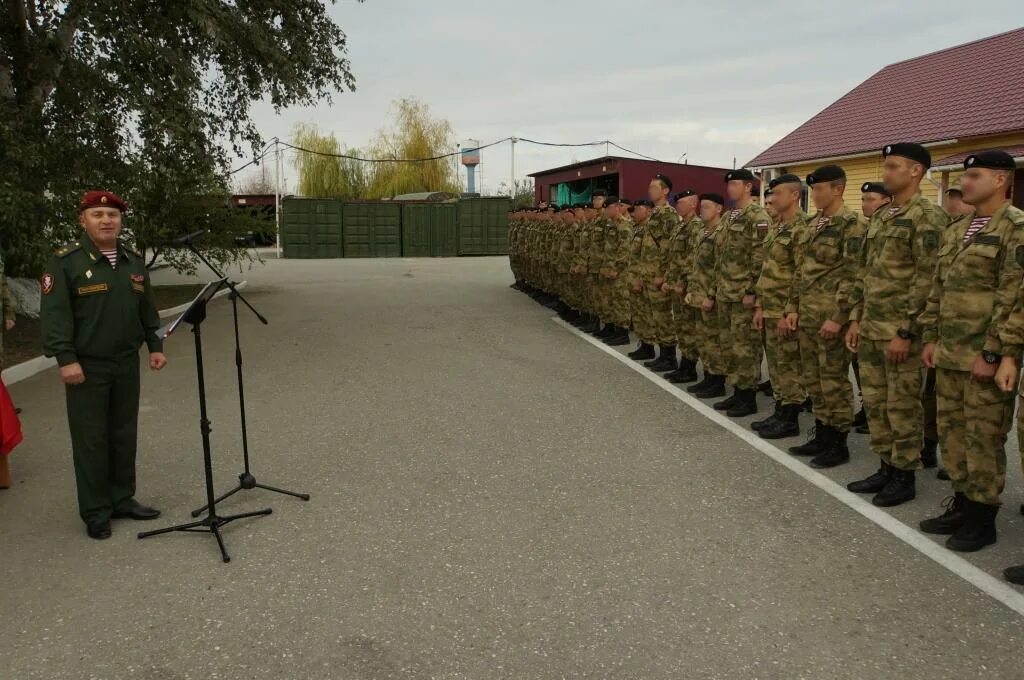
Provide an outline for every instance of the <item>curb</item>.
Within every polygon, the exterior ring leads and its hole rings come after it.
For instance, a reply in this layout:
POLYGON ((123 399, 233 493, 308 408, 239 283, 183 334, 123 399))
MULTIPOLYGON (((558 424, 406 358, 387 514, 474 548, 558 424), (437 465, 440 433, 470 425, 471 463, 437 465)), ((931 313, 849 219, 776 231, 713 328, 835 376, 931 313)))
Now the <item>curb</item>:
MULTIPOLYGON (((6 387, 34 376, 57 365, 56 359, 43 356, 39 356, 12 366, 3 370, 0 377, 6 387)), ((186 303, 169 309, 159 310, 160 318, 177 315, 185 311, 190 304, 186 303)), ((225 289, 215 294, 214 299, 227 295, 230 289, 225 289)), ((247 285, 247 281, 243 281, 236 284, 236 288, 242 289, 247 285)))

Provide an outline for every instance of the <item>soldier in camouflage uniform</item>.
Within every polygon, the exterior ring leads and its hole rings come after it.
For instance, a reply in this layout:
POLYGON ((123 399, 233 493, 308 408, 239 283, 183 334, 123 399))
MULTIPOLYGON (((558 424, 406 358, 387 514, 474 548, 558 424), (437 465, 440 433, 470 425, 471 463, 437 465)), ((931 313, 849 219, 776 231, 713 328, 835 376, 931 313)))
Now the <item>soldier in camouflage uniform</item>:
POLYGON ((1017 302, 1024 274, 1024 212, 1012 206, 1006 196, 1011 183, 1015 160, 1003 151, 989 151, 967 157, 963 179, 964 200, 976 209, 944 232, 925 312, 918 318, 924 344, 923 364, 936 370, 939 434, 945 463, 955 495, 943 514, 920 522, 922 532, 951 535, 945 546, 958 551, 976 551, 996 541, 995 520, 1005 482, 1005 442, 1012 422, 1013 390, 1002 391, 993 379, 1007 349, 1011 350, 1011 362, 1024 345, 1024 337, 1014 338, 1008 319, 1017 302))
POLYGON ((648 199, 641 199, 634 202, 633 218, 635 223, 633 235, 630 244, 629 262, 627 273, 631 294, 630 305, 631 323, 639 341, 638 347, 628 354, 630 358, 638 361, 655 359, 655 350, 650 340, 653 334, 649 299, 644 290, 642 269, 644 245, 647 235, 649 218, 655 204, 648 199))
POLYGON ((718 284, 712 296, 719 311, 723 334, 721 345, 728 367, 727 381, 734 387, 733 396, 714 404, 714 409, 724 411, 731 417, 743 417, 757 412, 756 391, 761 375, 762 347, 759 333, 753 326, 754 307, 756 300, 754 288, 761 271, 764 254, 762 243, 769 230, 770 218, 763 208, 752 200, 754 176, 748 169, 729 171, 725 176, 728 197, 733 201, 733 208, 724 215, 722 243, 718 261, 718 284))
POLYGON ((700 194, 700 215, 704 227, 694 249, 692 274, 688 280, 688 289, 683 300, 700 314, 697 325, 699 350, 703 371, 703 380, 688 388, 689 392, 702 399, 719 397, 725 395, 725 374, 727 369, 721 345, 721 321, 714 296, 718 283, 718 261, 723 242, 722 216, 725 205, 724 197, 714 193, 700 194))
POLYGON ((628 211, 630 204, 625 198, 612 202, 605 239, 605 275, 608 282, 609 308, 609 316, 613 330, 604 338, 605 343, 611 346, 619 346, 629 344, 630 340, 629 331, 630 321, 631 285, 625 275, 630 263, 630 254, 634 231, 634 225, 628 211))
POLYGON ((796 332, 786 321, 786 313, 790 309, 796 263, 796 246, 806 226, 806 217, 799 205, 802 183, 798 175, 786 174, 772 180, 770 184, 775 223, 763 241, 764 255, 762 270, 755 287, 757 298, 754 317, 754 327, 762 334, 775 405, 774 413, 766 419, 754 422, 751 427, 766 439, 778 439, 799 434, 798 418, 804 398, 804 390, 800 382, 800 347, 796 332))
POLYGON ((650 199, 655 206, 650 215, 642 245, 641 258, 638 268, 650 309, 650 337, 642 339, 659 346, 659 356, 655 360, 645 363, 646 367, 655 372, 675 371, 678 367, 676 355, 676 347, 671 308, 671 296, 663 290, 672 241, 671 236, 680 221, 676 211, 667 203, 672 187, 671 181, 665 175, 659 175, 651 181, 648 191, 650 199))
POLYGON ((872 503, 885 508, 907 502, 916 496, 915 471, 921 467, 922 434, 920 328, 918 317, 924 310, 937 260, 939 241, 950 219, 942 209, 921 195, 919 186, 931 162, 930 153, 917 143, 899 143, 884 147, 883 181, 893 196, 893 205, 874 214, 868 228, 853 296, 851 323, 845 339, 850 352, 858 352, 865 405, 870 425, 870 447, 882 459, 878 472, 847 486, 855 493, 873 493, 872 503))
POLYGON ((689 279, 693 271, 693 255, 697 244, 703 236, 704 225, 698 215, 699 197, 693 189, 686 189, 677 194, 675 208, 681 220, 670 239, 671 244, 663 291, 671 296, 675 338, 681 354, 679 369, 664 376, 672 383, 683 384, 697 381, 696 365, 699 357, 698 326, 700 312, 685 302, 689 279))

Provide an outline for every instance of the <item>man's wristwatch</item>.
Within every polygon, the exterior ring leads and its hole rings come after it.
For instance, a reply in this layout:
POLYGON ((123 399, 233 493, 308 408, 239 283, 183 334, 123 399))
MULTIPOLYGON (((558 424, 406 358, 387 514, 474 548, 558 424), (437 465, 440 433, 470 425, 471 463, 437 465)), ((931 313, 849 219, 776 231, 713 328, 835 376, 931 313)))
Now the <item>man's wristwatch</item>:
POLYGON ((986 364, 993 365, 998 363, 1002 360, 1002 355, 996 353, 991 351, 982 351, 981 355, 986 364))
POLYGON ((916 336, 908 331, 904 329, 900 329, 897 331, 897 335, 900 339, 907 340, 913 340, 916 336))

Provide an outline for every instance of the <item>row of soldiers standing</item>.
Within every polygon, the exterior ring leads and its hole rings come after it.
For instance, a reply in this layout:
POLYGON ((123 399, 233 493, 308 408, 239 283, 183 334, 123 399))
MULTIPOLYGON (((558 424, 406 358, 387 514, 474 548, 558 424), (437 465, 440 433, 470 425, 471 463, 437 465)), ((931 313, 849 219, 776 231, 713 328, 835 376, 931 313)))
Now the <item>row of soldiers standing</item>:
MULTIPOLYGON (((878 472, 847 485, 851 492, 871 494, 873 504, 888 508, 916 497, 916 472, 924 466, 925 387, 933 388, 943 461, 955 494, 942 513, 919 523, 923 532, 948 535, 947 548, 972 552, 996 541, 995 520, 1005 482, 1005 451, 1024 340, 1024 213, 1008 201, 1015 165, 1012 156, 996 150, 967 157, 960 190, 967 214, 952 216, 920 193, 920 185, 932 163, 929 151, 917 143, 897 143, 883 148, 883 182, 862 185, 863 215, 845 206, 846 174, 840 166, 825 165, 804 178, 789 174, 772 179, 763 206, 755 200, 755 175, 745 168, 725 174, 726 196, 683 190, 672 196, 672 182, 661 174, 651 181, 647 199, 632 202, 597 193, 591 206, 545 207, 513 213, 510 225, 510 261, 517 288, 529 293, 569 321, 612 345, 629 344, 632 328, 640 343, 629 355, 674 383, 694 383, 687 390, 699 398, 715 398, 714 407, 735 418, 756 414, 762 359, 766 359, 775 408, 769 417, 750 424, 763 438, 778 439, 799 434, 799 412, 809 400, 816 424, 807 443, 788 449, 821 469, 848 462, 847 438, 855 419, 851 361, 867 416, 872 451, 881 459, 878 472), (799 206, 805 181, 817 213, 809 216, 799 206)), ((1023 566, 1006 569, 1007 579, 1024 584, 1023 566)), ((1024 442, 1024 422, 1018 420, 1019 439, 1024 442)))

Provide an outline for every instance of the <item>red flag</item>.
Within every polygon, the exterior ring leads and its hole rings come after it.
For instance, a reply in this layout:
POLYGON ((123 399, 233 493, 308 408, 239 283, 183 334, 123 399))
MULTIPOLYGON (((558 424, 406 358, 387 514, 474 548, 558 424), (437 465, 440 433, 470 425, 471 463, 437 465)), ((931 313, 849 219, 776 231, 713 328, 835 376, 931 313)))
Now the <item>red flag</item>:
POLYGON ((0 379, 0 455, 7 455, 22 442, 23 437, 20 422, 14 406, 6 387, 0 379))

